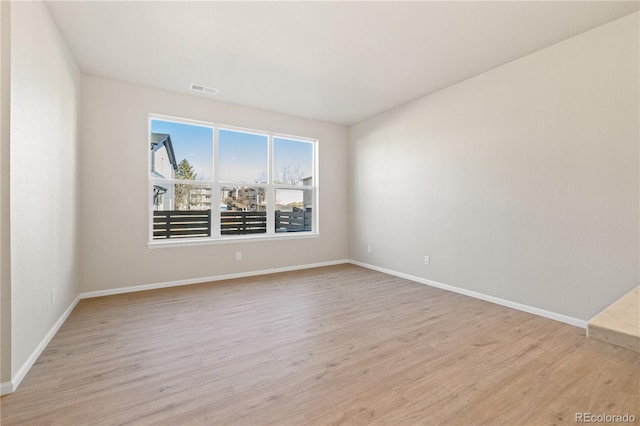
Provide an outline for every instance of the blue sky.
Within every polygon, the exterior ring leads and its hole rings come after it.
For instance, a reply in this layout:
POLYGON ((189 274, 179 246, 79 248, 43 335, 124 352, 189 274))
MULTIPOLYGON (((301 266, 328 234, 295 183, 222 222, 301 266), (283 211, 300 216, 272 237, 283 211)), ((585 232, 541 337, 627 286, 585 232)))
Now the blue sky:
POLYGON ((265 135, 261 135, 246 133, 223 129, 220 129, 218 142, 219 152, 219 179, 222 181, 232 181, 246 183, 266 183, 266 179, 268 170, 268 137, 265 135))
MULTIPOLYGON (((268 136, 223 129, 219 129, 219 180, 224 181, 232 181, 240 183, 254 183, 262 176, 266 176, 268 169, 268 136)), ((213 132, 212 128, 153 119, 151 123, 151 131, 155 133, 165 133, 170 134, 177 162, 187 159, 197 173, 197 178, 203 180, 213 180, 213 132)), ((299 168, 304 177, 310 176, 313 170, 313 143, 274 137, 274 172, 277 176, 285 166, 299 168)))
POLYGON ((302 177, 307 177, 311 176, 313 169, 313 144, 311 143, 275 137, 274 140, 274 172, 277 178, 279 170, 281 171, 287 166, 299 167, 302 177))

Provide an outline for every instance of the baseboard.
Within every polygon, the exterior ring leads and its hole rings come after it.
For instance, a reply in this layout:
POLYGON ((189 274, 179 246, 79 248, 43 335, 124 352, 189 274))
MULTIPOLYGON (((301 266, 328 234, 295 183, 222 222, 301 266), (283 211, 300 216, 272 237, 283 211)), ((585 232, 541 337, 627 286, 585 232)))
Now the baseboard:
POLYGON ((332 261, 270 269, 231 274, 220 275, 181 280, 118 288, 81 293, 79 298, 83 299, 113 295, 149 290, 188 285, 217 281, 241 278, 300 270, 350 263, 347 258, 342 260, 332 261))
POLYGON ((588 321, 582 320, 542 309, 500 298, 469 290, 411 275, 380 267, 353 260, 350 260, 350 263, 358 266, 395 276, 437 288, 449 291, 504 306, 536 315, 575 326, 585 329, 587 328, 588 321))
POLYGON ((2 383, 0 389, 0 395, 4 395, 15 391, 18 387, 28 372, 32 367, 38 358, 66 320, 80 300, 80 296, 77 296, 71 303, 34 350, 18 371, 12 378, 11 382, 2 383))

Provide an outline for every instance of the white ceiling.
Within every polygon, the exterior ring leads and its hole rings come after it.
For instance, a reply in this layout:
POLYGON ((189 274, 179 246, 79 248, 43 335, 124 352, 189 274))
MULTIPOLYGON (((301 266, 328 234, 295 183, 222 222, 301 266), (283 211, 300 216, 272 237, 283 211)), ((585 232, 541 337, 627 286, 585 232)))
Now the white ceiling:
POLYGON ((280 2, 146 1, 138 2, 48 1, 47 6, 82 71, 89 74, 200 96, 188 89, 191 83, 219 88, 217 100, 340 124, 352 124, 638 10, 639 1, 617 1, 391 2, 280 2))

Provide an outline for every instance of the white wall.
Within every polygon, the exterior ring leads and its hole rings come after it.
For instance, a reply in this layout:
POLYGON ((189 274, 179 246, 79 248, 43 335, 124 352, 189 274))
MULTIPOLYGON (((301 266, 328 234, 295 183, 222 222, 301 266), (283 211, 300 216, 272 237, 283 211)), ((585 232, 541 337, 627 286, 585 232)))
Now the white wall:
POLYGON ((639 282, 639 161, 638 12, 353 126, 350 130, 350 258, 369 264, 583 320, 587 320, 639 282), (423 264, 423 255, 431 255, 431 267, 423 264), (366 245, 373 245, 373 253, 366 253, 366 245))
POLYGON ((341 260, 347 258, 347 134, 345 127, 217 102, 213 100, 180 94, 83 75, 82 95, 83 105, 82 138, 83 142, 81 171, 82 181, 82 273, 83 291, 93 291, 223 275, 341 260), (148 249, 148 113, 155 113, 264 130, 319 139, 320 183, 320 238, 148 249), (235 261, 235 250, 242 250, 242 261, 235 261))
POLYGON ((14 378, 25 365, 45 336, 79 293, 78 236, 78 124, 80 77, 79 72, 62 39, 42 2, 12 2, 11 7, 11 125, 10 155, 11 291, 11 371, 14 378), (55 289, 56 301, 51 303, 51 288, 55 289))

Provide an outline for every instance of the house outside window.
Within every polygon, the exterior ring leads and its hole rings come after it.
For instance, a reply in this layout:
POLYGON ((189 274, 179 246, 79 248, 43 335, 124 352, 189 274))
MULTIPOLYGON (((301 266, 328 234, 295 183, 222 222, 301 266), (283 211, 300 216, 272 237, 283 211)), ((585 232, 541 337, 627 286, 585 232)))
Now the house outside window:
POLYGON ((301 137, 295 137, 220 125, 152 115, 149 120, 149 137, 150 157, 149 161, 150 213, 150 242, 197 241, 220 241, 252 238, 312 235, 317 234, 317 209, 316 162, 317 140, 301 137))

